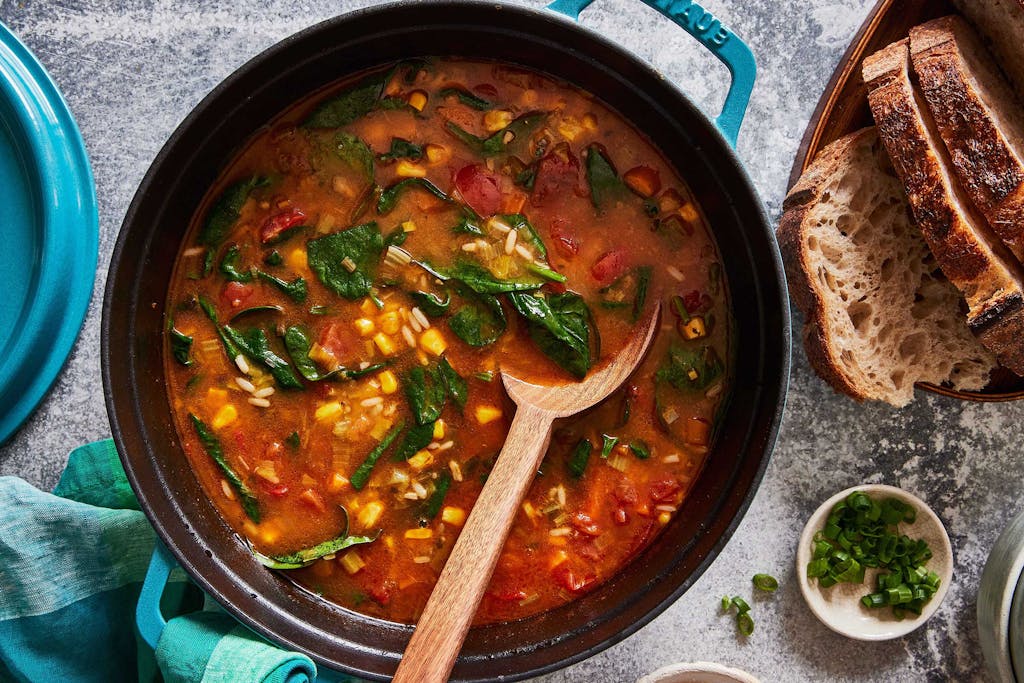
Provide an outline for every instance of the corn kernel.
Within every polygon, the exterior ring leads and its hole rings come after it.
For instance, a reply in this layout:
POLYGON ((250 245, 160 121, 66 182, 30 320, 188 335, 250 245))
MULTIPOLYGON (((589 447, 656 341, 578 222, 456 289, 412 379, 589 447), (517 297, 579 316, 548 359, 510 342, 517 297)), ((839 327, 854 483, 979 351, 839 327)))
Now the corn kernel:
POLYGON ((357 552, 353 550, 346 553, 339 558, 339 562, 348 574, 352 575, 358 573, 365 565, 365 563, 357 552))
POLYGON ((265 525, 260 530, 260 537, 263 542, 267 544, 274 544, 280 537, 280 530, 273 526, 265 525))
POLYGON ((328 480, 327 485, 327 490, 331 493, 338 493, 349 483, 348 479, 338 472, 334 472, 328 480))
POLYGON ((262 465, 255 468, 254 473, 261 478, 272 484, 276 484, 280 483, 280 480, 273 465, 262 465))
POLYGON ((445 161, 449 158, 450 154, 447 148, 441 145, 435 144, 428 144, 425 148, 425 154, 428 161, 433 164, 445 161))
POLYGON ((373 321, 367 318, 358 318, 353 323, 356 330, 361 336, 368 336, 372 334, 376 331, 376 327, 373 321))
POLYGON ((223 429, 233 423, 237 419, 238 415, 237 411, 233 404, 228 403, 222 406, 216 413, 211 421, 211 425, 212 429, 217 430, 223 429))
POLYGON ((414 232, 416 229, 416 225, 413 220, 408 220, 401 223, 401 227, 403 231, 407 233, 410 232, 414 232))
POLYGON ((407 101, 410 106, 418 111, 422 111, 425 106, 426 106, 428 98, 427 94, 421 90, 415 90, 409 94, 407 101))
POLYGON ((384 510, 384 504, 378 501, 372 501, 364 506, 358 513, 357 520, 362 529, 366 529, 376 525, 384 510))
POLYGON ((378 374, 378 380, 381 386, 381 391, 385 394, 392 394, 398 389, 398 381, 396 375, 390 370, 386 370, 378 374))
POLYGON ((441 419, 435 420, 432 437, 438 440, 443 439, 445 435, 445 422, 441 419))
POLYGON ((557 126, 559 132, 566 140, 573 141, 583 132, 583 127, 578 120, 573 117, 565 117, 557 126))
POLYGON ((426 169, 411 162, 402 159, 395 167, 396 174, 400 177, 426 177, 426 169))
POLYGON ((683 336, 688 340, 697 339, 706 336, 706 329, 704 321, 702 317, 697 316, 692 318, 682 326, 683 336))
POLYGON ((395 348, 394 344, 390 338, 382 333, 378 333, 372 337, 373 342, 382 354, 386 355, 391 355, 395 352, 395 348))
POLYGON ((248 520, 243 523, 243 529, 244 533, 247 537, 251 539, 257 537, 259 534, 259 528, 255 524, 248 520))
POLYGON ((433 455, 430 451, 425 449, 418 452, 407 461, 409 467, 417 471, 419 471, 430 465, 434 460, 433 455))
POLYGON ((370 315, 375 314, 378 310, 373 300, 369 298, 365 298, 360 305, 360 310, 366 315, 370 315))
POLYGON ((549 562, 549 567, 552 569, 560 565, 565 562, 568 558, 568 554, 563 550, 559 550, 554 554, 549 562))
POLYGON ((479 405, 476 409, 476 419, 479 424, 487 424, 501 418, 503 413, 501 409, 494 406, 484 405, 479 405))
POLYGON ((210 407, 219 406, 223 405, 227 400, 228 396, 228 392, 223 389, 212 387, 208 389, 206 401, 210 407))
POLYGON ((696 223, 699 219, 699 215, 695 207, 692 203, 687 202, 679 208, 678 213, 684 220, 690 223, 696 223))
POLYGON ((667 525, 671 519, 671 513, 667 512, 661 512, 658 516, 658 520, 659 524, 663 525, 667 525))
POLYGON ((419 342, 420 347, 428 351, 436 356, 440 356, 447 348, 447 344, 442 335, 437 329, 432 327, 424 332, 421 336, 419 342))
POLYGON ((337 360, 332 353, 322 346, 315 342, 310 349, 308 354, 310 358, 324 367, 333 369, 337 364, 337 360))
POLYGON ((484 113, 484 124, 487 131, 493 133, 501 130, 505 128, 512 122, 513 118, 512 112, 507 110, 492 110, 484 113))
POLYGON ((442 509, 441 518, 443 522, 455 526, 461 526, 465 523, 466 513, 462 508, 446 506, 442 509))
POLYGON ((588 130, 593 131, 597 129, 597 119, 592 113, 588 113, 583 116, 582 121, 584 127, 588 130))
POLYGON ((342 415, 343 409, 340 403, 334 400, 333 402, 325 403, 319 406, 315 411, 314 416, 317 421, 330 421, 338 418, 342 415))
POLYGON ((371 429, 369 433, 371 436, 379 441, 387 434, 393 424, 391 420, 383 419, 377 421, 371 429))
POLYGON ((389 311, 380 317, 380 327, 383 333, 391 335, 398 333, 402 323, 401 318, 397 311, 389 311))
POLYGON ((404 535, 406 539, 425 540, 433 537, 432 529, 428 528, 415 528, 411 529, 407 529, 404 535))
POLYGON ((290 251, 286 259, 287 264, 293 271, 303 271, 308 270, 308 264, 306 252, 303 248, 297 248, 290 251))

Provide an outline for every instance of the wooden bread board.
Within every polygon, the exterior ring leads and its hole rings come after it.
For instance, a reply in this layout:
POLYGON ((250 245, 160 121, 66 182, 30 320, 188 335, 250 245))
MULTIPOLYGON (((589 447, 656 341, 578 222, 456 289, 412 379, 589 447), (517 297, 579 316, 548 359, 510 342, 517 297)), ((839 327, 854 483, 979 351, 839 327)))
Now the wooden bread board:
MULTIPOLYGON (((798 150, 789 179, 788 188, 794 185, 821 149, 841 137, 867 126, 874 125, 867 99, 867 90, 861 78, 861 68, 863 59, 891 43, 906 37, 912 27, 955 11, 949 0, 879 0, 855 36, 833 74, 813 113, 798 150)), ((935 393, 973 401, 1006 401, 1024 398, 1024 380, 1008 371, 996 370, 988 387, 978 392, 955 391, 947 387, 921 383, 918 387, 935 393)))

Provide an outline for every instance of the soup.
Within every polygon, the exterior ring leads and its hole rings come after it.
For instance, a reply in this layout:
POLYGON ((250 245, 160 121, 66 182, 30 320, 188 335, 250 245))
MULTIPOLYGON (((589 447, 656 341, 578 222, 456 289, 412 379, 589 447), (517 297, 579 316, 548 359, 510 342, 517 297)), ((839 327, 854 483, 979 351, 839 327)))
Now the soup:
POLYGON ((295 105, 252 139, 211 188, 179 256, 166 307, 165 373, 178 433, 196 476, 229 525, 249 542, 257 559, 337 604, 395 622, 415 622, 502 445, 515 409, 501 388, 500 371, 543 385, 578 381, 621 349, 634 324, 656 299, 663 303, 662 326, 644 363, 624 386, 591 411, 556 423, 548 454, 519 511, 475 623, 514 620, 564 604, 615 574, 673 518, 709 452, 728 384, 729 306, 716 246, 687 186, 642 134, 586 93, 537 73, 494 63, 436 59, 401 64, 371 73, 295 105))

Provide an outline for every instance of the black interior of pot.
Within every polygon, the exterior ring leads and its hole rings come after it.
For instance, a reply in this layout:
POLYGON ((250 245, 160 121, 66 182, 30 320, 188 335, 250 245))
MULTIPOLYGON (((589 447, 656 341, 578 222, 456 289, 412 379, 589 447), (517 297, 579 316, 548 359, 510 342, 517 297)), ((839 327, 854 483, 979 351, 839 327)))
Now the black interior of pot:
POLYGON ((519 622, 472 629, 452 676, 458 679, 517 679, 570 664, 624 638, 652 618, 692 584, 725 543, 753 495, 774 442, 788 378, 789 320, 777 250, 758 200, 732 154, 704 116, 653 71, 617 47, 548 13, 486 4, 435 2, 393 5, 343 16, 294 36, 251 61, 204 100, 176 132, 152 166, 128 212, 113 256, 104 304, 103 373, 113 432, 131 482, 154 526, 187 571, 237 618, 285 646, 306 652, 320 663, 378 680, 393 672, 411 632, 409 627, 366 617, 320 600, 274 572, 261 568, 207 500, 180 448, 165 395, 161 359, 162 314, 172 266, 192 214, 221 169, 250 135, 297 99, 337 79, 369 67, 411 57, 444 54, 513 62, 551 73, 597 94, 650 136, 686 179, 704 208, 721 249, 735 312, 735 386, 716 447, 692 492, 664 533, 619 575, 585 597, 559 609, 519 622))

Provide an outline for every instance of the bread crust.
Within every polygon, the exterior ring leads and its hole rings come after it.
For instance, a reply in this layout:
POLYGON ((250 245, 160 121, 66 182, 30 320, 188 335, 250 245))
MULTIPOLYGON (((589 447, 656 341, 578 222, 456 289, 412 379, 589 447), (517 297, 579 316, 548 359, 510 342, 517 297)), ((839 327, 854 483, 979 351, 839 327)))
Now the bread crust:
POLYGON ((805 219, 812 206, 819 200, 823 188, 829 178, 839 170, 850 150, 868 137, 877 136, 874 127, 869 127, 846 136, 832 143, 822 150, 786 196, 776 237, 783 257, 791 299, 804 316, 803 341, 809 362, 816 372, 836 390, 858 400, 863 400, 870 397, 843 374, 834 361, 838 354, 827 333, 824 317, 825 305, 810 275, 813 269, 807 260, 807 255, 802 246, 805 236, 805 219))
POLYGON ((1021 295, 1020 268, 996 237, 988 235, 984 221, 972 214, 972 209, 950 174, 938 134, 910 78, 909 39, 903 39, 865 59, 862 72, 869 91, 868 100, 882 140, 907 193, 917 224, 944 274, 963 293, 968 306, 968 323, 985 346, 995 353, 1001 364, 1019 375, 1024 375, 1024 316, 1017 313, 1021 295))
POLYGON ((1020 106, 1009 87, 995 69, 979 38, 963 19, 957 16, 946 16, 911 29, 910 44, 913 66, 920 88, 950 157, 958 179, 989 225, 1018 260, 1024 260, 1024 159, 1019 158, 1007 136, 1000 128, 973 82, 983 80, 990 93, 1004 102, 1011 110, 1020 106))

